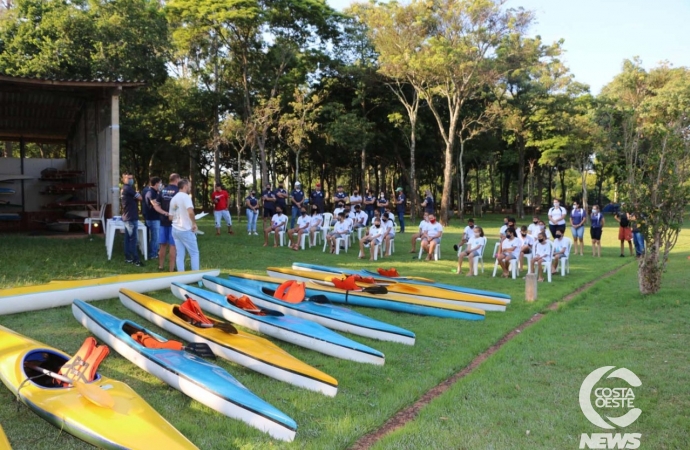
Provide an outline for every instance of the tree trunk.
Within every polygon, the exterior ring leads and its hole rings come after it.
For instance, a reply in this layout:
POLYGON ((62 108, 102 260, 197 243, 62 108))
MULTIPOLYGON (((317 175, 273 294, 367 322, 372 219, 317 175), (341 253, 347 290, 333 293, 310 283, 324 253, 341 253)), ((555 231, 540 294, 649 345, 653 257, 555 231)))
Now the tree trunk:
POLYGON ((559 178, 561 186, 561 202, 566 205, 566 197, 567 195, 565 181, 565 170, 560 170, 559 168, 559 178))
POLYGON ((460 174, 460 188, 458 206, 458 215, 460 219, 464 219, 464 212, 465 190, 465 179, 463 159, 464 151, 464 140, 460 140, 460 149, 458 161, 459 168, 460 174))
POLYGON ((268 176, 267 157, 265 149, 265 141, 263 138, 259 138, 258 140, 260 160, 261 166, 261 179, 262 189, 269 180, 268 176))
POLYGON ((587 172, 584 168, 582 171, 582 198, 581 205, 586 212, 587 210, 587 198, 588 194, 587 189, 587 172))
POLYGON ((450 201, 452 186, 452 170, 453 162, 452 164, 454 137, 454 129, 453 134, 449 133, 449 138, 446 145, 444 163, 443 178, 444 176, 443 185, 443 189, 441 201, 440 221, 443 226, 447 226, 450 215, 450 201))
POLYGON ((491 161, 488 166, 490 183, 490 193, 491 197, 490 201, 492 206, 492 213, 494 210, 494 206, 496 202, 496 196, 495 181, 494 172, 493 167, 494 169, 493 161, 491 161))
POLYGON ((549 168, 548 179, 548 194, 547 199, 548 199, 547 203, 550 205, 552 202, 552 197, 553 177, 553 168, 551 167, 549 168))
POLYGON ((638 279, 640 292, 644 295, 653 294, 657 293, 661 287, 663 268, 659 261, 659 255, 657 249, 650 248, 639 261, 638 272, 638 279))
POLYGON ((254 145, 252 145, 251 148, 251 154, 252 176, 252 187, 254 191, 257 191, 257 176, 256 155, 256 150, 254 145))
POLYGON ((237 221, 241 216, 240 212, 241 204, 242 193, 243 181, 241 171, 241 151, 238 151, 237 164, 237 190, 235 202, 237 210, 237 221))
POLYGON ((363 195, 367 188, 365 178, 366 178, 364 174, 366 173, 366 145, 363 145, 361 151, 360 157, 361 161, 360 163, 361 167, 362 175, 361 194, 363 195))
POLYGON ((518 145, 518 173, 517 180, 518 178, 517 189, 516 207, 515 209, 516 213, 520 219, 524 219, 524 207, 523 203, 524 195, 525 162, 525 146, 521 141, 518 145))

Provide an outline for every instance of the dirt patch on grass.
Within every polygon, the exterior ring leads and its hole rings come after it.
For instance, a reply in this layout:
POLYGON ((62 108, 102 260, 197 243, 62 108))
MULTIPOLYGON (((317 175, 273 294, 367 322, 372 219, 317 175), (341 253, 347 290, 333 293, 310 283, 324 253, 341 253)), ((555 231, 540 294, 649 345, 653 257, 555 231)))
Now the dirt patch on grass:
MULTIPOLYGON (((541 320, 546 314, 536 313, 504 336, 490 347, 472 360, 469 365, 426 392, 423 396, 410 406, 400 411, 393 416, 380 428, 361 437, 350 449, 355 450, 363 450, 371 448, 374 444, 388 434, 402 427, 409 422, 415 419, 420 410, 437 397, 444 393, 457 382, 471 373, 481 364, 524 330, 541 320)), ((615 274, 630 263, 618 267, 585 284, 563 298, 548 305, 544 310, 555 311, 560 305, 568 302, 598 282, 615 274)))

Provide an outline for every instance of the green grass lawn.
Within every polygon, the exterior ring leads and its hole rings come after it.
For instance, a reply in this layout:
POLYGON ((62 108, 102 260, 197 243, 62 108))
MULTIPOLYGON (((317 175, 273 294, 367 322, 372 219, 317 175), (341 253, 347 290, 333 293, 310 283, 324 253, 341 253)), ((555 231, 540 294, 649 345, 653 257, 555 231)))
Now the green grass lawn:
MULTIPOLYGON (((397 251, 392 258, 374 263, 358 261, 356 249, 338 256, 322 253, 320 248, 297 252, 284 248, 261 247, 264 238, 247 236, 243 231, 245 223, 235 225, 236 235, 215 237, 212 222, 203 220, 201 228, 207 233, 199 238, 202 267, 262 274, 267 266, 288 266, 295 261, 360 268, 396 267, 401 273, 429 277, 445 282, 508 293, 514 300, 505 313, 488 313, 485 322, 475 322, 421 317, 385 311, 355 308, 360 312, 411 330, 418 334, 415 347, 348 336, 386 353, 386 366, 378 367, 336 359, 282 342, 277 343, 295 356, 337 378, 340 384, 337 397, 330 398, 279 382, 222 360, 217 362, 254 392, 295 419, 299 426, 296 441, 291 444, 282 443, 238 421, 227 418, 174 390, 114 353, 102 365, 103 374, 128 383, 201 449, 255 448, 286 448, 333 449, 346 448, 363 435, 379 427, 394 413, 412 403, 426 391, 459 370, 509 331, 548 305, 607 272, 634 260, 629 257, 620 259, 615 227, 605 229, 603 258, 572 256, 570 276, 555 276, 552 284, 539 284, 539 301, 525 303, 523 281, 489 277, 493 261, 486 260, 486 273, 476 278, 458 277, 450 272, 455 266, 452 244, 458 240, 462 227, 456 226, 446 229, 441 262, 414 261, 409 251, 409 232, 396 240, 397 251)), ((0 237, 0 251, 6 262, 0 276, 0 288, 47 282, 52 279, 84 278, 121 273, 137 273, 143 269, 124 264, 121 237, 116 240, 112 261, 107 261, 102 238, 69 240, 5 235, 0 237)), ((89 446, 48 425, 24 407, 19 407, 5 388, 0 390, 0 420, 15 449, 85 448, 89 446)), ((75 352, 88 333, 74 320, 68 306, 51 310, 0 317, 0 324, 69 352, 75 352)), ((173 337, 135 316, 114 299, 98 302, 97 306, 117 315, 135 320, 166 336, 173 337)), ((489 251, 493 247, 502 218, 489 216, 478 221, 489 237, 489 251)), ((418 430, 421 435, 432 435, 434 443, 414 447, 460 447, 466 438, 453 445, 436 430, 418 430)), ((633 268, 626 269, 624 283, 636 288, 636 277, 633 268)), ((490 447, 481 443, 493 428, 477 434, 473 447, 490 447)), ((170 292, 156 292, 152 296, 173 302, 170 292)), ((156 271, 157 263, 152 261, 143 270, 156 271)), ((540 401, 549 401, 550 392, 542 394, 540 401)), ((580 342, 572 336, 562 342, 580 342)), ((500 405, 501 393, 492 395, 500 405)), ((510 414, 506 407, 495 413, 510 414)), ((494 448, 504 448, 500 442, 494 442, 494 448)), ((491 418, 493 411, 482 411, 491 418)))

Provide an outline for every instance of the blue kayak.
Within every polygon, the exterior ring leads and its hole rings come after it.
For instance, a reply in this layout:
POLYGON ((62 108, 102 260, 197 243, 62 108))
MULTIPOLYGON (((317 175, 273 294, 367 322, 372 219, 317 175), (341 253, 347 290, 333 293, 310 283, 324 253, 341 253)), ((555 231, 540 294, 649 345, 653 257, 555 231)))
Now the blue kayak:
POLYGON ((130 336, 137 332, 143 332, 163 343, 168 340, 128 320, 122 320, 91 305, 80 300, 74 300, 72 307, 73 314, 78 321, 101 340, 131 362, 194 399, 207 406, 227 416, 241 420, 278 439, 292 441, 296 433, 297 425, 294 420, 254 394, 223 369, 183 350, 177 350, 161 348, 147 348, 130 336))
POLYGON ((506 294, 497 292, 469 288, 461 286, 435 282, 431 280, 412 277, 398 276, 400 277, 391 277, 383 276, 377 272, 371 271, 366 269, 356 270, 305 263, 296 262, 292 264, 292 268, 298 270, 308 270, 332 274, 360 275, 364 277, 374 277, 384 279, 391 282, 403 282, 409 284, 414 284, 437 287, 452 291, 470 294, 496 299, 501 299, 510 304, 511 296, 506 294))
POLYGON ((247 295, 256 304, 260 306, 274 309, 285 314, 313 321, 329 328, 380 340, 391 341, 411 345, 415 344, 415 334, 411 331, 376 320, 346 308, 330 304, 326 296, 307 298, 297 303, 287 302, 274 297, 276 289, 265 285, 259 281, 231 275, 227 279, 213 276, 205 276, 202 280, 206 288, 224 295, 231 294, 236 296, 247 295))
POLYGON ((230 302, 226 296, 204 289, 179 283, 173 282, 171 288, 173 295, 182 300, 188 297, 198 302, 201 308, 217 316, 244 327, 281 340, 332 356, 348 360, 379 365, 383 365, 385 361, 385 355, 377 350, 347 338, 317 323, 297 317, 285 315, 281 312, 262 307, 260 312, 253 312, 237 307, 230 302))

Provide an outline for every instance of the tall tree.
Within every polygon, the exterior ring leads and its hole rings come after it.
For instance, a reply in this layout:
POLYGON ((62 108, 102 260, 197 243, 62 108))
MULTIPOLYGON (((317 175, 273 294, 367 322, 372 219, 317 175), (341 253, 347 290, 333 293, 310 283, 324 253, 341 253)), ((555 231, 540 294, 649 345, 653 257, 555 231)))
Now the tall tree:
POLYGON ((311 141, 311 135, 317 130, 318 126, 316 119, 320 111, 321 107, 319 106, 321 99, 317 93, 310 93, 306 87, 297 87, 293 94, 293 101, 289 103, 292 110, 283 114, 279 119, 278 130, 282 135, 289 148, 295 153, 295 180, 299 180, 300 162, 300 154, 311 141))

